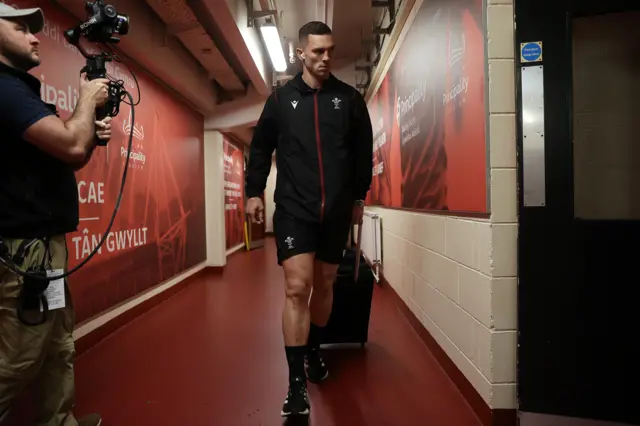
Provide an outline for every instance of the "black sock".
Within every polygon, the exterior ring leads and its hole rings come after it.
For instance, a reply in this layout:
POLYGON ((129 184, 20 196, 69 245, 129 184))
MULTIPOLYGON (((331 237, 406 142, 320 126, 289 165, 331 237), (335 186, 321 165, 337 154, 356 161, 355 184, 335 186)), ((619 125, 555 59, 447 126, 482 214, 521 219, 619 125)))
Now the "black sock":
POLYGON ((313 323, 310 324, 310 329, 307 346, 307 353, 313 353, 318 351, 321 343, 323 341, 323 337, 324 327, 321 327, 313 323))
POLYGON ((289 379, 290 383, 294 382, 296 378, 302 379, 306 383, 306 377, 304 363, 304 359, 306 346, 285 346, 285 351, 287 359, 289 370, 289 379))

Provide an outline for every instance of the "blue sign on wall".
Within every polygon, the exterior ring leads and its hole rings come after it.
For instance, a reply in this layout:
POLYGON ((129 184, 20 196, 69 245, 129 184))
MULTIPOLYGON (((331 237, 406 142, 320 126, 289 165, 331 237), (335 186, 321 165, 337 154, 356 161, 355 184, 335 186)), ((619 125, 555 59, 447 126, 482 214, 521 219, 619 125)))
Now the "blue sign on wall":
POLYGON ((539 62, 542 61, 543 54, 542 47, 542 42, 530 42, 526 43, 521 43, 521 63, 539 62))

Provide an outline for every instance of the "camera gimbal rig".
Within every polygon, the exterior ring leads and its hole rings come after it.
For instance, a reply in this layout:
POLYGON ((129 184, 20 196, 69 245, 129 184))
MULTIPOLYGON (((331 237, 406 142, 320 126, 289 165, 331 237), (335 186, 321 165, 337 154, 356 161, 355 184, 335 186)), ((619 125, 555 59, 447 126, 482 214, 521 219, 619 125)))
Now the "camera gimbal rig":
MULTIPOLYGON (((113 5, 105 4, 104 0, 98 0, 94 2, 87 2, 85 8, 90 18, 75 27, 64 32, 64 36, 68 43, 76 47, 86 59, 86 65, 80 73, 86 73, 89 80, 108 77, 106 63, 114 60, 113 54, 106 52, 98 54, 91 54, 79 44, 82 36, 92 42, 117 44, 121 39, 116 35, 127 35, 129 28, 129 17, 118 13, 113 5)), ((109 97, 105 105, 96 110, 96 119, 101 120, 108 115, 114 117, 119 113, 120 102, 124 99, 126 90, 121 82, 111 81, 109 85, 109 97)), ((96 145, 105 146, 106 142, 96 138, 96 145)))

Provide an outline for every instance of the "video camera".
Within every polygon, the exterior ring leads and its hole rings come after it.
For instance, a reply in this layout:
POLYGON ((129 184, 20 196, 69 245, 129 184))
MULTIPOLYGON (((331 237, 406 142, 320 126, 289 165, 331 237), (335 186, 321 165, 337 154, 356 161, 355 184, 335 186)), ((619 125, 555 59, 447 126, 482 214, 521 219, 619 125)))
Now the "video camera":
MULTIPOLYGON (((108 78, 106 63, 115 59, 112 53, 102 52, 98 54, 90 54, 80 44, 80 40, 83 36, 90 42, 106 44, 116 44, 120 42, 120 37, 128 34, 130 23, 128 15, 118 13, 116 7, 110 4, 106 4, 104 0, 99 0, 91 2, 86 2, 85 9, 89 18, 75 27, 65 31, 64 36, 68 43, 76 47, 86 59, 86 65, 80 73, 86 73, 89 80, 100 78, 108 78)), ((99 121, 108 115, 114 117, 119 113, 119 107, 126 94, 124 87, 124 82, 112 80, 109 85, 109 98, 105 105, 96 111, 96 117, 99 121)), ((103 147, 107 143, 96 138, 96 144, 103 147)))
POLYGON ((90 42, 111 43, 119 43, 120 39, 117 35, 128 35, 130 18, 127 15, 119 14, 114 5, 105 4, 104 0, 99 0, 94 2, 86 2, 85 9, 89 17, 86 21, 73 28, 66 31, 65 36, 67 40, 72 43, 77 44, 81 36, 85 36, 90 42))

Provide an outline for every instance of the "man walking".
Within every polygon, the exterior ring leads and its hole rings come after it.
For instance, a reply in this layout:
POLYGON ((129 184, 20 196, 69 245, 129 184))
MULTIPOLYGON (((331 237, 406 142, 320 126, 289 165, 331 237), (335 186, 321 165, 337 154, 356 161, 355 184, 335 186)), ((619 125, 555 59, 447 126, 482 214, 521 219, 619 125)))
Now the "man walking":
POLYGON ((361 223, 365 198, 372 180, 372 127, 366 103, 358 90, 331 75, 332 58, 335 47, 330 28, 322 22, 309 22, 300 29, 297 53, 304 70, 284 86, 274 91, 267 100, 252 139, 246 182, 247 213, 255 223, 263 220, 264 206, 260 196, 264 190, 275 149, 278 173, 275 194, 276 211, 273 218, 278 260, 285 273, 285 303, 282 319, 286 355, 289 368, 289 390, 282 409, 282 416, 309 415, 310 405, 306 387, 307 380, 317 383, 328 377, 328 371, 319 351, 323 328, 328 323, 333 299, 333 286, 352 222, 361 223))

